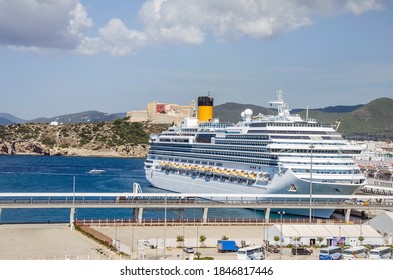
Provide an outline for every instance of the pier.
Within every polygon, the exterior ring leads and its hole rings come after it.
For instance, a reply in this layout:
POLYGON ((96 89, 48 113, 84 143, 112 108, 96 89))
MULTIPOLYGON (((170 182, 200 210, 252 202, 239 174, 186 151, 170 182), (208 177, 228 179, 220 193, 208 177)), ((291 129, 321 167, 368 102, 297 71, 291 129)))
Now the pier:
POLYGON ((209 208, 244 208, 265 210, 265 223, 270 223, 270 209, 343 209, 345 213, 345 222, 348 223, 350 219, 351 210, 355 209, 359 211, 382 210, 393 210, 393 195, 313 195, 310 201, 310 195, 291 195, 289 200, 288 195, 271 194, 267 195, 247 194, 208 194, 146 193, 0 193, 0 216, 3 208, 63 208, 70 209, 70 224, 73 225, 75 221, 75 209, 80 208, 127 208, 132 209, 137 223, 142 223, 144 209, 192 209, 197 208, 203 210, 201 222, 208 223, 207 214, 209 208))

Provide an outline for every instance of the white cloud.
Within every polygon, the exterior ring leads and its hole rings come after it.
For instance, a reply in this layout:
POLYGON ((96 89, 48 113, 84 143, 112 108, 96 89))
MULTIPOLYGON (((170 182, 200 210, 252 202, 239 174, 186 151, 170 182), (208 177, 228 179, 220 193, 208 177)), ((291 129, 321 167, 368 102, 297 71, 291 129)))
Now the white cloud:
POLYGON ((78 0, 20 0, 16 1, 0 0, 0 43, 6 45, 21 49, 49 48, 72 49, 79 43, 80 37, 84 29, 92 26, 92 21, 88 18, 85 10, 78 0))
POLYGON ((136 30, 126 26, 121 19, 115 18, 111 19, 106 26, 98 29, 96 36, 88 37, 85 33, 93 24, 80 0, 20 0, 16 1, 0 0, 0 44, 12 45, 14 49, 61 48, 74 50, 77 54, 92 55, 104 52, 114 55, 125 55, 135 53, 139 48, 159 44, 203 44, 206 36, 211 35, 219 41, 227 41, 244 37, 250 37, 258 39, 268 38, 312 24, 314 18, 318 16, 331 16, 348 13, 359 15, 372 10, 383 9, 382 0, 213 0, 148 0, 142 6, 139 12, 139 18, 143 25, 142 30, 136 30))
POLYGON ((350 1, 346 1, 345 8, 356 15, 359 15, 366 12, 370 10, 378 10, 383 8, 383 5, 377 0, 348 0, 350 1))
POLYGON ((71 17, 69 21, 69 24, 67 29, 70 34, 75 35, 81 36, 83 31, 87 28, 92 26, 93 25, 92 21, 89 17, 88 19, 87 13, 84 7, 79 3, 77 3, 74 10, 70 11, 69 13, 71 17))
POLYGON ((120 19, 111 19, 107 26, 99 30, 99 36, 94 38, 85 37, 81 42, 76 51, 81 54, 92 55, 102 52, 108 52, 112 55, 118 55, 116 56, 126 55, 134 52, 145 43, 146 39, 146 35, 144 33, 134 30, 128 29, 120 19))
POLYGON ((146 26, 145 32, 157 41, 169 42, 202 43, 205 34, 211 33, 219 40, 225 40, 247 36, 257 38, 266 38, 312 24, 312 17, 319 15, 333 15, 351 12, 357 15, 371 10, 382 9, 382 4, 377 0, 273 0, 217 0, 213 1, 207 0, 150 0, 143 5, 140 11, 140 19, 146 26))

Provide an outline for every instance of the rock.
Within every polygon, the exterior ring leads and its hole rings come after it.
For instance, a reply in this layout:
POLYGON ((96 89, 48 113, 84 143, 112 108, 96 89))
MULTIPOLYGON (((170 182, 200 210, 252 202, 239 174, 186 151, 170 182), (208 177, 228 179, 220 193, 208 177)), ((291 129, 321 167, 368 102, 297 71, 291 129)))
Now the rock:
POLYGON ((9 150, 9 149, 6 143, 3 143, 3 144, 0 150, 0 153, 8 154, 9 150))

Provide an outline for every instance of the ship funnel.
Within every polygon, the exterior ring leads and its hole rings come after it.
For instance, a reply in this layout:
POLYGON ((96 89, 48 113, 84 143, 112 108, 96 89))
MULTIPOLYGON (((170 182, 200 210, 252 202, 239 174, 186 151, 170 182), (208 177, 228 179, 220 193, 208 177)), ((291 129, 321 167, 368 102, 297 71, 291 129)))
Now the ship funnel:
POLYGON ((200 122, 204 122, 213 121, 213 98, 212 98, 208 96, 200 96, 202 97, 198 97, 198 121, 200 122))

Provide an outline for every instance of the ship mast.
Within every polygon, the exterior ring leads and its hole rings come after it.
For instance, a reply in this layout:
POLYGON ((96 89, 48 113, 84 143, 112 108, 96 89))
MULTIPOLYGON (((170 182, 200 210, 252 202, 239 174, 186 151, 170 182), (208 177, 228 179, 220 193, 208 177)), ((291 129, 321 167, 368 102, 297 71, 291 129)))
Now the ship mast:
POLYGON ((289 116, 290 114, 290 110, 287 103, 285 103, 283 95, 284 93, 282 89, 280 87, 276 92, 276 100, 273 100, 269 101, 270 106, 275 105, 277 106, 278 116, 289 116))

